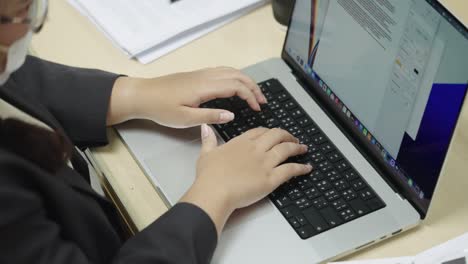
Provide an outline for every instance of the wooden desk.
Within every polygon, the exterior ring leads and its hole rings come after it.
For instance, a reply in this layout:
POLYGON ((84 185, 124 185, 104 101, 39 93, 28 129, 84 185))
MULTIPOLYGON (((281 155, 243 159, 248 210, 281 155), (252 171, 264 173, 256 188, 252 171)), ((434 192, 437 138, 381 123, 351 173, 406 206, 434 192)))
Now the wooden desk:
MULTIPOLYGON (((92 68, 98 68, 110 71, 134 76, 151 77, 182 71, 187 71, 205 67, 225 65, 241 68, 271 57, 279 57, 285 35, 285 31, 273 19, 270 5, 264 7, 148 65, 142 65, 128 58, 109 41, 89 22, 63 0, 51 0, 49 17, 44 29, 33 41, 33 48, 40 57, 69 65, 92 68)), ((466 151, 468 144, 468 107, 465 107, 445 169, 445 173, 438 186, 429 216, 421 227, 348 257, 345 259, 356 259, 412 255, 455 236, 468 231, 468 195, 465 190, 468 186, 467 166, 468 155, 466 151)), ((144 228, 167 210, 152 186, 115 133, 112 128, 108 130, 110 144, 106 147, 93 150, 97 160, 106 176, 104 180, 111 193, 117 196, 117 202, 131 219, 136 230, 144 228)), ((457 0, 441 1, 460 18, 468 26, 468 2, 457 0)))

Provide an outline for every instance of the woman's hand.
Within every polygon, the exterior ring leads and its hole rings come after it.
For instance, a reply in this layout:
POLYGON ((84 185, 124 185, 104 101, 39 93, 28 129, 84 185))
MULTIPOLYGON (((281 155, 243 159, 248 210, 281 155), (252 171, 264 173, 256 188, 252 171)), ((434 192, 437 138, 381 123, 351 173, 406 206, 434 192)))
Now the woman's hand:
POLYGON ((159 124, 170 127, 177 128, 191 127, 206 123, 213 124, 226 123, 234 119, 234 113, 221 109, 211 109, 199 108, 200 104, 218 98, 226 98, 234 96, 238 96, 246 101, 253 110, 260 111, 260 104, 266 103, 266 100, 256 83, 238 70, 226 67, 220 67, 184 73, 179 73, 152 79, 144 79, 121 77, 116 81, 112 94, 107 123, 110 125, 136 118, 150 119, 159 124))
POLYGON ((271 192, 284 182, 295 176, 303 175, 311 171, 311 166, 293 163, 281 164, 290 157, 306 153, 308 146, 299 144, 297 139, 284 130, 278 129, 257 128, 249 131, 221 146, 217 146, 216 136, 211 128, 206 125, 202 125, 202 150, 197 166, 197 176, 196 181, 181 201, 195 204, 207 212, 213 220, 220 234, 229 215, 236 209, 248 206, 260 200, 271 192))

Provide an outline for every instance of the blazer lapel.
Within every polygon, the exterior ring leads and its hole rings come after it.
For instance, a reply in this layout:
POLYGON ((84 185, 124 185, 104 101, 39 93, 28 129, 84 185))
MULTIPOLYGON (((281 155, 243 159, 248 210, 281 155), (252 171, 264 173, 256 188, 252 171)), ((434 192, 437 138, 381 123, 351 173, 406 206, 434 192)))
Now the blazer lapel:
MULTIPOLYGON (((46 108, 35 100, 31 100, 29 96, 22 91, 16 84, 14 80, 10 80, 5 86, 0 87, 0 97, 12 105, 35 118, 41 121, 53 129, 64 131, 58 122, 46 108)), ((70 170, 62 172, 64 176, 63 178, 66 183, 82 193, 89 195, 101 202, 101 204, 112 205, 106 198, 102 197, 93 190, 89 184, 85 182, 83 178, 66 165, 64 169, 70 170)))
POLYGON ((64 166, 63 171, 59 171, 58 173, 62 176, 66 184, 67 184, 77 191, 90 196, 95 199, 102 204, 106 205, 107 206, 112 206, 111 202, 106 198, 100 195, 94 191, 91 187, 82 177, 78 176, 76 172, 69 167, 68 166, 64 166))

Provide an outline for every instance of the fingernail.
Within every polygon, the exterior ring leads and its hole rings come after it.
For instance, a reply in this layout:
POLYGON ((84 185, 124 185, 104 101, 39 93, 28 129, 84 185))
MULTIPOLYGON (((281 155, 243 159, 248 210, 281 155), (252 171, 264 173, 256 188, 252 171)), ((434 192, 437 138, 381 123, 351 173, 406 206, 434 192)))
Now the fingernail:
POLYGON ((208 137, 209 133, 209 129, 208 125, 204 124, 201 125, 201 130, 202 138, 204 138, 208 137))
POLYGON ((311 166, 313 165, 307 164, 305 166, 308 171, 311 171, 313 167, 311 166))
POLYGON ((265 104, 268 103, 267 98, 263 95, 262 94, 263 101, 265 104))
POLYGON ((302 148, 305 152, 306 151, 308 150, 308 146, 303 144, 302 143, 302 148))
POLYGON ((234 115, 233 113, 229 112, 221 112, 219 118, 221 123, 222 122, 228 122, 233 120, 235 116, 234 115))

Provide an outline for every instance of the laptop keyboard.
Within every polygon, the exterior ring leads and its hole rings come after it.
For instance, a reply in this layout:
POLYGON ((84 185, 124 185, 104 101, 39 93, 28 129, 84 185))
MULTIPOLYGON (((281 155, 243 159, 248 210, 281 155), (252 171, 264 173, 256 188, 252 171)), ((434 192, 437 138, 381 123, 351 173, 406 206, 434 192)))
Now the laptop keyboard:
POLYGON ((278 127, 288 131, 299 139, 302 144, 308 145, 308 154, 290 158, 288 162, 310 163, 314 168, 310 174, 297 177, 283 184, 269 195, 270 199, 295 231, 302 239, 306 239, 338 226, 356 219, 386 206, 380 198, 322 131, 305 112, 278 80, 271 79, 258 84, 268 101, 268 105, 262 105, 262 112, 255 112, 248 106, 246 102, 237 97, 225 99, 217 99, 206 103, 201 106, 230 110, 235 114, 236 118, 228 124, 213 125, 226 142, 250 129, 260 126, 270 128, 278 127))

